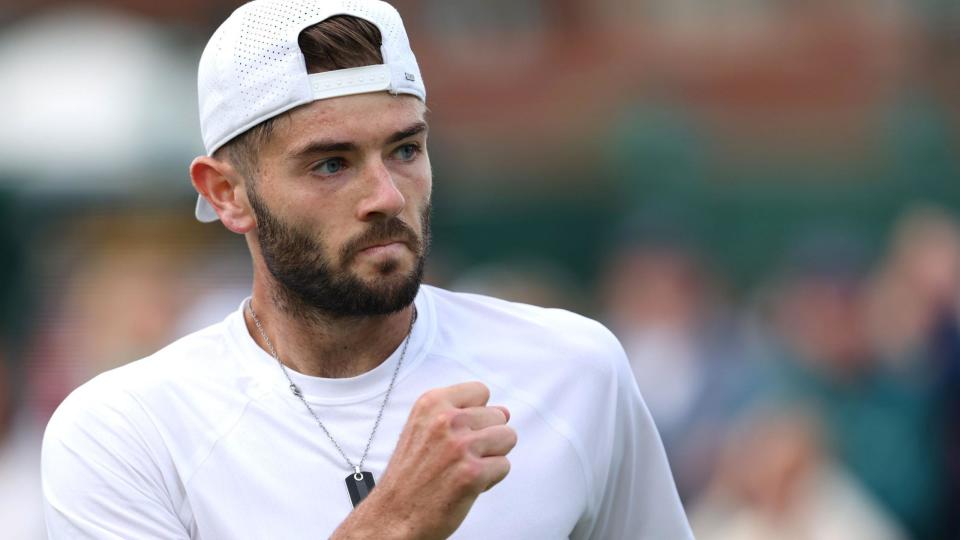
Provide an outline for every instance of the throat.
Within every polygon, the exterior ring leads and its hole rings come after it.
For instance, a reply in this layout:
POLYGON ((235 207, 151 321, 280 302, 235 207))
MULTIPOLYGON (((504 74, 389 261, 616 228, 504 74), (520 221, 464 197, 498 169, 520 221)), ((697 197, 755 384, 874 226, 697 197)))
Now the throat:
POLYGON ((288 368, 308 376, 336 379, 354 377, 370 371, 381 365, 404 341, 410 331, 415 311, 412 305, 391 315, 321 321, 291 317, 279 310, 273 309, 266 302, 258 303, 255 299, 245 312, 248 331, 260 347, 288 368), (266 313, 261 313, 260 304, 265 306, 266 313))
POLYGON ((356 377, 377 368, 389 357, 391 350, 384 355, 360 355, 349 350, 339 350, 335 352, 328 351, 323 354, 315 354, 312 359, 298 362, 292 359, 283 359, 284 364, 302 374, 314 377, 333 379, 356 377))

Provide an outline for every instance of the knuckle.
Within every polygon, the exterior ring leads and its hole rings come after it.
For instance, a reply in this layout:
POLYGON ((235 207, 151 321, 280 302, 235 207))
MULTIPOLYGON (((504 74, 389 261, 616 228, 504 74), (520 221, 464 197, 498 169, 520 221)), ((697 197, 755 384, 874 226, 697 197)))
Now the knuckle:
POLYGON ((451 463, 458 463, 470 459, 471 455, 470 446, 470 441, 467 437, 455 435, 449 435, 444 438, 442 448, 442 453, 444 461, 451 463))
POLYGON ((483 472, 483 464, 477 459, 464 459, 458 463, 456 473, 457 482, 463 487, 467 487, 475 485, 478 480, 481 476, 483 472))
POLYGON ((451 450, 457 458, 462 458, 469 455, 472 442, 470 438, 461 436, 453 438, 450 443, 451 450))
POLYGON ((439 434, 443 434, 449 431, 453 423, 456 416, 455 411, 443 411, 438 413, 432 417, 431 426, 430 426, 433 431, 439 434))
POLYGON ((430 390, 421 395, 416 401, 413 407, 418 410, 429 410, 435 407, 439 401, 439 397, 435 390, 430 390))
POLYGON ((455 409, 449 412, 450 419, 449 426, 452 429, 457 429, 469 425, 470 421, 470 414, 468 411, 461 409, 455 409))

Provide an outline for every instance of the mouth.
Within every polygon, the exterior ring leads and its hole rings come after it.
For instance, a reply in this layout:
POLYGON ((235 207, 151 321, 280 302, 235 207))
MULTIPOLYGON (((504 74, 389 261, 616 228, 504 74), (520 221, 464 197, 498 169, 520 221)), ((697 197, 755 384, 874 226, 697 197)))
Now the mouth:
POLYGON ((355 257, 366 258, 374 256, 378 258, 400 258, 410 255, 419 256, 421 249, 420 239, 413 229, 397 218, 390 220, 373 223, 368 229, 354 238, 346 244, 342 250, 342 260, 346 262, 355 257))
POLYGON ((409 248, 406 242, 401 240, 386 240, 370 245, 358 251, 358 255, 369 256, 392 255, 398 255, 409 248))

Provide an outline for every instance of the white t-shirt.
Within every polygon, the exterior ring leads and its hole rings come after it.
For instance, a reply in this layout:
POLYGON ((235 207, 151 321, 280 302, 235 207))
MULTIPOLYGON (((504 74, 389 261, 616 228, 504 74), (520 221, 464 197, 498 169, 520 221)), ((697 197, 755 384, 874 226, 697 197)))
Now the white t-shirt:
MULTIPOLYGON (((43 441, 42 474, 46 521, 50 538, 185 539, 326 539, 353 508, 343 480, 351 471, 290 388, 275 360, 252 340, 239 309, 220 323, 181 339, 151 356, 100 375, 70 394, 50 420, 43 441)), ((658 434, 641 399, 620 344, 601 324, 565 311, 539 308, 423 286, 415 301, 419 313, 397 381, 364 467, 381 478, 414 401, 429 389, 477 379, 489 385, 492 403, 508 406, 519 441, 509 456, 512 471, 501 483, 479 497, 452 539, 692 539, 658 434)), ((399 348, 376 369, 351 379, 323 379, 290 372, 307 399, 349 457, 359 460, 400 353, 399 348)))

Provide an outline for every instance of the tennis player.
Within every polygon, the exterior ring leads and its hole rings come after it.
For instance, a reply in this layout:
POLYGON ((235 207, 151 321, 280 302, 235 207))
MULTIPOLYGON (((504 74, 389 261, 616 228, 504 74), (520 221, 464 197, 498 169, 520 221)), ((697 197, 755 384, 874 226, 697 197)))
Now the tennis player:
POLYGON ((427 152, 426 88, 397 10, 377 0, 256 0, 237 9, 212 36, 199 63, 199 107, 206 154, 193 161, 189 172, 199 195, 196 215, 202 222, 216 221, 246 239, 254 267, 251 296, 221 322, 181 339, 148 357, 100 375, 72 393, 52 417, 45 434, 41 467, 49 538, 160 539, 560 539, 684 539, 692 537, 657 432, 639 394, 620 344, 604 326, 576 314, 420 286, 430 239, 431 168, 427 152))

